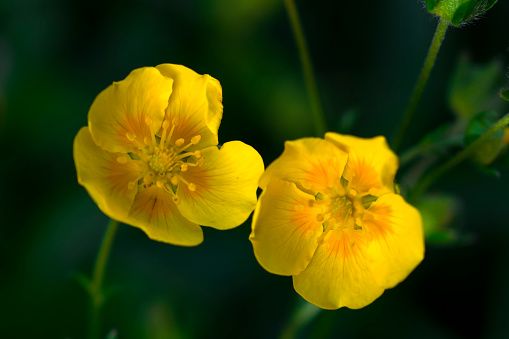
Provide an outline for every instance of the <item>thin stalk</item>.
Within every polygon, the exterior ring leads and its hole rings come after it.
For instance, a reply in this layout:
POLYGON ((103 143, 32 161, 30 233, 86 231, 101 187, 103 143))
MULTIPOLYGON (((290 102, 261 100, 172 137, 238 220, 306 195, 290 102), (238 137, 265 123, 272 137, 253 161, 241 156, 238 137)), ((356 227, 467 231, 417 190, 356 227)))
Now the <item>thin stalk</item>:
POLYGON ((422 179, 416 186, 412 196, 415 199, 419 198, 430 186, 431 184, 446 172, 467 158, 481 145, 487 140, 489 139, 499 131, 504 128, 509 124, 509 112, 496 123, 487 131, 477 139, 459 153, 457 154, 444 164, 423 177, 422 179))
POLYGON ((89 284, 88 289, 91 299, 90 318, 89 339, 95 339, 100 338, 100 321, 101 319, 100 314, 104 301, 104 297, 102 288, 102 284, 107 263, 110 251, 119 223, 118 221, 111 219, 106 232, 102 241, 100 249, 97 256, 93 272, 92 279, 89 284))
POLYGON ((297 9, 294 0, 285 0, 285 5, 292 28, 299 52, 301 64, 309 97, 311 109, 316 136, 322 137, 327 130, 325 118, 317 87, 313 69, 311 59, 302 27, 297 9))
POLYGON ((417 83, 404 116, 402 120, 399 128, 393 140, 392 147, 395 152, 396 152, 400 145, 411 120, 419 103, 430 73, 434 65, 436 58, 449 24, 449 22, 441 18, 438 25, 433 39, 422 69, 417 83))
POLYGON ((279 339, 289 339, 296 338, 299 331, 310 323, 319 314, 322 309, 315 305, 308 302, 303 301, 297 308, 294 313, 291 319, 281 334, 279 339))

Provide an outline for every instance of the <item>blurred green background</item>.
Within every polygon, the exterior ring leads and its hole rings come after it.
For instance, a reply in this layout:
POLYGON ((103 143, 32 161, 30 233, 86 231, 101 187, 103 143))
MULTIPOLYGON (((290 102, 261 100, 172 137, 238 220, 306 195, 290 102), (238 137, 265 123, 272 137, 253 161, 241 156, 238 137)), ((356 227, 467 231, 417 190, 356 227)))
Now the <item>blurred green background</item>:
MULTIPOLYGON (((267 0, 135 1, 0 0, 0 138, 2 183, 0 190, 0 338, 84 338, 86 333, 88 297, 72 276, 77 272, 90 273, 108 220, 97 208, 84 189, 77 184, 72 154, 72 141, 79 128, 87 124, 87 110, 98 93, 114 81, 121 80, 134 68, 169 62, 183 64, 200 73, 207 73, 219 79, 223 87, 224 116, 219 135, 220 141, 241 140, 258 149, 267 165, 281 153, 284 140, 313 135, 308 103, 295 44, 282 1, 267 0)), ((300 298, 293 290, 291 278, 269 274, 256 263, 249 240, 249 222, 233 230, 221 231, 205 228, 205 242, 196 248, 183 248, 151 241, 138 229, 122 225, 114 242, 105 282, 113 289, 104 311, 104 333, 116 328, 119 338, 217 337, 222 338, 274 338, 280 333, 300 298)), ((323 311, 302 335, 323 338, 390 337, 449 337, 509 337, 509 218, 508 213, 509 161, 500 158, 494 165, 500 172, 500 178, 484 175, 465 162, 434 185, 433 191, 454 195, 457 214, 450 222, 461 240, 445 245, 428 244, 425 260, 399 287, 388 291, 372 305, 360 310, 323 311)), ((298 4, 317 74, 319 88, 331 130, 369 137, 382 134, 391 137, 405 108, 438 21, 427 13, 422 1, 321 1, 299 0, 298 4), (350 128, 343 118, 346 112, 358 116, 350 128)), ((455 119, 447 105, 447 86, 459 57, 466 53, 476 64, 499 60, 501 85, 507 87, 509 2, 501 1, 482 18, 460 29, 450 28, 420 106, 402 148, 406 148, 443 123, 455 119)), ((500 113, 509 111, 506 104, 500 113)))

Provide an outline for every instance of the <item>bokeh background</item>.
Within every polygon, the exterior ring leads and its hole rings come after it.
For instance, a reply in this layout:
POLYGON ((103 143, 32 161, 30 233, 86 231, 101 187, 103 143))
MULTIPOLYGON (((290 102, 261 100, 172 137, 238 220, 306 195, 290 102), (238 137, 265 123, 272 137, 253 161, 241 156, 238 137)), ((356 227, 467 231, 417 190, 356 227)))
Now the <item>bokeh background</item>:
MULTIPOLYGON (((89 275, 108 220, 77 183, 72 154, 73 137, 87 122, 88 109, 97 94, 114 81, 122 80, 133 68, 176 62, 218 78, 223 86, 224 114, 219 136, 221 142, 240 139, 258 149, 267 165, 281 153, 284 140, 313 135, 307 97, 294 41, 282 0, 119 1, 0 0, 0 338, 84 338, 86 333, 88 297, 73 277, 78 271, 89 275)), ((141 230, 121 224, 114 243, 105 280, 112 292, 104 310, 104 334, 115 328, 119 338, 272 338, 278 335, 301 300, 292 288, 291 278, 271 275, 256 263, 249 240, 250 222, 228 232, 205 228, 205 243, 192 249, 150 241, 141 230)), ((467 161, 434 185, 432 190, 453 196, 456 210, 449 223, 459 240, 443 244, 428 243, 425 261, 404 282, 362 310, 323 311, 304 331, 302 337, 425 337, 430 338, 509 337, 509 270, 508 161, 500 158, 495 164, 501 177, 485 176, 467 161)), ((392 135, 405 108, 438 21, 426 12, 423 1, 299 1, 298 5, 317 74, 318 84, 330 129, 362 136, 392 135)), ((501 86, 508 86, 506 75, 509 62, 509 4, 502 0, 482 18, 460 29, 450 28, 420 106, 403 145, 403 150, 443 123, 455 119, 447 103, 447 89, 457 61, 464 54, 477 64, 499 60, 501 86)), ((500 114, 509 111, 509 107, 502 104, 500 114)))

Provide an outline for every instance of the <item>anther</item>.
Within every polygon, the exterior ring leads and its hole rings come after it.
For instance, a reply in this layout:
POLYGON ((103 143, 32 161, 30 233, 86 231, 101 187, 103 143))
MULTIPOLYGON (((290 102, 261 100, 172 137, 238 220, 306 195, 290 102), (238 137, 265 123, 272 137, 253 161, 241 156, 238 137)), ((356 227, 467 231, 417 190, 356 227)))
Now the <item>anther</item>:
POLYGON ((175 175, 171 177, 170 181, 173 186, 177 186, 178 184, 178 177, 175 175))
POLYGON ((128 132, 126 132, 126 136, 128 140, 133 141, 136 139, 136 135, 132 133, 128 132))
POLYGON ((145 118, 145 122, 150 128, 152 125, 153 121, 151 117, 152 116, 146 115, 145 118))
POLYGON ((189 183, 188 188, 189 190, 193 192, 196 191, 196 187, 197 188, 195 184, 193 183, 189 183))
POLYGON ((354 188, 350 189, 349 194, 354 197, 357 196, 358 192, 354 189, 352 189, 354 188))
POLYGON ((149 145, 151 141, 150 140, 148 137, 144 137, 143 141, 145 145, 149 145))
POLYGON ((175 146, 177 147, 181 147, 185 142, 186 141, 182 138, 178 139, 175 142, 175 146))
POLYGON ((126 163, 128 159, 127 160, 127 156, 123 155, 116 158, 117 162, 122 163, 120 164, 124 164, 126 163))
POLYGON ((187 163, 183 163, 180 167, 180 171, 184 171, 183 172, 188 170, 188 166, 189 167, 187 163))
POLYGON ((204 162, 205 162, 205 158, 202 157, 200 158, 196 161, 196 165, 199 167, 203 166, 204 162))
POLYGON ((179 122, 179 117, 174 117, 172 120, 172 124, 173 126, 177 126, 179 122))
POLYGON ((156 184, 158 188, 163 188, 165 184, 166 183, 162 180, 158 180, 157 179, 156 184))
POLYGON ((170 126, 170 124, 168 120, 164 120, 164 122, 162 124, 162 128, 164 129, 168 129, 170 126))
POLYGON ((194 156, 199 159, 200 158, 202 157, 202 152, 199 150, 198 150, 194 152, 194 156))
POLYGON ((322 222, 324 220, 324 216, 322 214, 318 214, 316 217, 316 219, 318 222, 322 222))
POLYGON ((179 205, 181 201, 179 197, 176 195, 175 194, 172 198, 172 201, 177 205, 179 205))
POLYGON ((191 138, 191 144, 195 145, 199 143, 201 139, 201 135, 197 135, 191 138))

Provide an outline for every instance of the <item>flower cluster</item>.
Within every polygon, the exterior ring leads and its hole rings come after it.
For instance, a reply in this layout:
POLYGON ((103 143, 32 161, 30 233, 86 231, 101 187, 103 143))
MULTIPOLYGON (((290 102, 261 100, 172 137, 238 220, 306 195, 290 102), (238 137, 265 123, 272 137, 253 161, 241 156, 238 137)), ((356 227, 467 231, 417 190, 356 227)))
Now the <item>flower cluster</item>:
POLYGON ((147 67, 134 70, 122 81, 114 83, 99 94, 91 106, 88 116, 88 125, 79 131, 74 142, 74 156, 79 184, 84 186, 102 211, 111 218, 140 228, 152 239, 182 246, 195 246, 203 241, 203 232, 199 225, 210 226, 219 229, 227 229, 237 226, 246 220, 256 204, 258 180, 264 169, 262 158, 253 148, 239 141, 228 142, 219 147, 217 134, 223 111, 221 86, 217 80, 208 75, 200 75, 181 65, 163 64, 156 67, 147 67))
POLYGON ((328 132, 324 138, 307 138, 286 142, 283 154, 270 165, 260 179, 260 186, 263 190, 255 210, 250 238, 257 260, 268 271, 275 274, 293 276, 294 289, 308 301, 326 309, 336 309, 344 306, 356 309, 368 305, 381 295, 385 289, 391 288, 406 278, 411 271, 420 263, 424 255, 424 238, 421 218, 419 212, 394 191, 394 178, 398 165, 398 158, 388 147, 384 137, 365 139, 328 132))

